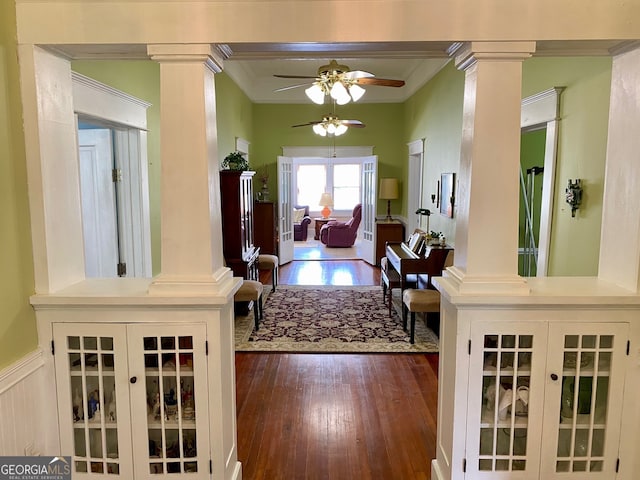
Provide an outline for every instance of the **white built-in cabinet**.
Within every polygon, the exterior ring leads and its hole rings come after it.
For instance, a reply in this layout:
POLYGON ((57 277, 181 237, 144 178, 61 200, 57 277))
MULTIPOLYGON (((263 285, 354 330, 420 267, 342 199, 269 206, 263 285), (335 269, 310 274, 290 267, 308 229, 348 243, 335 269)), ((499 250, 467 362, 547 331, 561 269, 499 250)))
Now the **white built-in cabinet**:
POLYGON ((61 450, 72 457, 74 478, 112 478, 135 479, 173 477, 177 474, 189 474, 188 478, 210 478, 210 459, 206 348, 207 331, 205 324, 120 324, 62 323, 53 325, 61 450))
POLYGON ((478 321, 471 325, 468 410, 467 415, 466 478, 499 480, 576 478, 581 479, 609 479, 615 476, 619 441, 628 329, 628 324, 598 323, 581 324, 575 323, 507 322, 478 321))

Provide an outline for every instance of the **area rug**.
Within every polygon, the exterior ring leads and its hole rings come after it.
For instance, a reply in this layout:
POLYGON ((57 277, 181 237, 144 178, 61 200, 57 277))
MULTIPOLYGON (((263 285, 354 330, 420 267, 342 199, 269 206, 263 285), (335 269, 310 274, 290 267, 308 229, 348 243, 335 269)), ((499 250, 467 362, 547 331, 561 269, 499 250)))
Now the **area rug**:
POLYGON ((438 337, 420 320, 416 320, 415 344, 409 343, 409 334, 402 329, 402 320, 395 308, 389 318, 388 307, 382 300, 381 286, 355 287, 295 286, 279 285, 275 292, 269 292, 264 303, 264 316, 258 331, 254 331, 254 317, 252 312, 245 316, 236 316, 236 351, 355 353, 425 353, 438 351, 438 337))
POLYGON ((312 236, 307 241, 294 243, 294 247, 293 260, 336 260, 357 259, 362 258, 358 248, 359 243, 351 247, 338 248, 328 247, 318 240, 314 240, 312 236))

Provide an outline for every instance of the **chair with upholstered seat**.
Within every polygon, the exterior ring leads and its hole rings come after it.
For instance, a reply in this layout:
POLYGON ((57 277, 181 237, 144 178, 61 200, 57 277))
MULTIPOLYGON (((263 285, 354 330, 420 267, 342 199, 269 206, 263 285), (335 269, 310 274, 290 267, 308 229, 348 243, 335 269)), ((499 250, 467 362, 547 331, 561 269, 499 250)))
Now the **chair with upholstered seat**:
POLYGON ((294 241, 307 241, 308 229, 311 222, 311 219, 309 211, 309 206, 305 206, 295 205, 293 209, 293 221, 294 237, 294 241))
MULTIPOLYGON (((383 294, 383 301, 388 304, 389 315, 391 318, 393 302, 393 289, 401 288, 401 281, 400 276, 394 268, 388 264, 388 260, 386 256, 381 258, 381 283, 383 294)), ((417 288, 417 275, 411 274, 406 276, 405 285, 410 288, 417 288)))
POLYGON ((403 305, 403 329, 406 330, 407 326, 407 315, 409 311, 411 315, 410 320, 410 343, 414 344, 415 330, 416 313, 424 313, 428 316, 430 314, 440 313, 440 294, 437 290, 431 289, 415 289, 411 288, 404 290, 402 295, 403 305))
POLYGON ((255 330, 258 330, 260 321, 263 317, 263 306, 262 302, 263 286, 262 282, 244 279, 241 286, 234 296, 234 302, 253 302, 255 330))
POLYGON ((259 254, 257 262, 259 270, 271 271, 272 291, 275 291, 278 281, 278 271, 279 259, 276 255, 264 254, 259 254))
POLYGON ((354 245, 362 215, 362 205, 357 203, 352 212, 352 217, 348 222, 330 221, 321 227, 320 234, 320 241, 328 247, 350 247, 354 245))

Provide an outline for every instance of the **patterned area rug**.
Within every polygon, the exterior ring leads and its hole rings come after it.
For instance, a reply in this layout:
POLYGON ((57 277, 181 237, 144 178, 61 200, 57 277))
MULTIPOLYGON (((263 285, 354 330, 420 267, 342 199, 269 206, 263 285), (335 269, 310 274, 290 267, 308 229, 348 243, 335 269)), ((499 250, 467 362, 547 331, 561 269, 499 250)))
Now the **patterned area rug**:
POLYGON ((409 344, 409 334, 402 329, 402 320, 394 308, 390 318, 387 305, 382 302, 382 294, 380 286, 358 287, 292 286, 280 285, 275 292, 269 292, 264 303, 264 317, 257 332, 254 331, 254 316, 252 311, 246 316, 236 316, 236 351, 256 351, 348 353, 422 353, 438 351, 438 337, 418 318, 416 322, 415 344, 409 344))

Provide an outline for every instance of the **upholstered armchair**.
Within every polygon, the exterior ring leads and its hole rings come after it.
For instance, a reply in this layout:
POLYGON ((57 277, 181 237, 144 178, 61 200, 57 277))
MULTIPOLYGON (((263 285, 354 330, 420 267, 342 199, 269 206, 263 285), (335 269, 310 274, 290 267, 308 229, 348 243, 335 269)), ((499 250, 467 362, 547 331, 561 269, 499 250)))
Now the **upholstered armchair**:
POLYGON ((311 218, 309 215, 309 206, 299 206, 294 206, 293 215, 294 241, 307 241, 308 227, 311 222, 311 218))
POLYGON ((320 241, 328 247, 351 247, 355 242, 359 225, 361 221, 362 211, 362 205, 357 203, 352 212, 352 217, 348 222, 331 221, 321 227, 320 234, 320 241))

